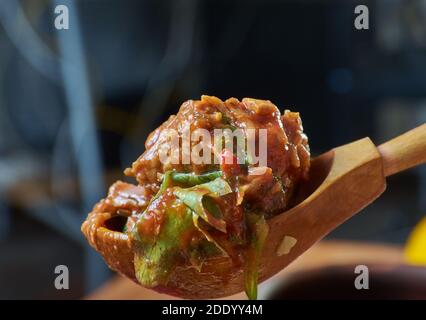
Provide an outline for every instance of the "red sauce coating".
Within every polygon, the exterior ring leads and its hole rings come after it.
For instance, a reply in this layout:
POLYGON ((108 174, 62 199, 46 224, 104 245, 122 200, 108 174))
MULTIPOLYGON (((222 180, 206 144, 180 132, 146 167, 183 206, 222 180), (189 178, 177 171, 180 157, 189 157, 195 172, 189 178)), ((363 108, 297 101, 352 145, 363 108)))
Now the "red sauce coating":
MULTIPOLYGON (((229 253, 235 265, 241 264, 245 248, 247 228, 245 220, 245 211, 256 212, 269 217, 288 208, 294 191, 301 180, 307 178, 310 162, 308 139, 304 133, 299 113, 286 110, 282 115, 276 106, 269 101, 246 98, 241 101, 234 98, 223 101, 215 97, 202 96, 201 100, 190 100, 182 104, 178 113, 172 116, 164 123, 150 134, 145 144, 146 150, 124 173, 137 179, 138 186, 119 181, 112 185, 107 196, 96 205, 83 225, 82 229, 91 244, 99 250, 96 244, 96 229, 105 225, 105 221, 116 215, 128 216, 127 230, 131 230, 136 222, 139 235, 154 236, 159 233, 166 218, 166 208, 176 202, 173 193, 169 190, 151 202, 161 183, 161 177, 168 170, 199 174, 213 170, 220 170, 232 189, 232 193, 215 199, 226 223, 226 233, 215 230, 209 230, 214 239, 229 253), (161 132, 166 129, 174 129, 181 133, 199 128, 207 129, 212 133, 214 129, 267 129, 267 168, 259 168, 255 165, 244 166, 235 164, 235 155, 225 151, 221 159, 232 158, 232 164, 213 165, 192 163, 188 165, 167 163, 162 163, 159 158, 159 148, 168 142, 162 138, 161 132), (259 169, 265 169, 261 175, 247 175, 259 169)), ((202 233, 189 230, 180 237, 180 245, 184 248, 198 242, 202 237, 202 233)), ((182 208, 176 212, 184 214, 186 209, 182 203, 182 208)))

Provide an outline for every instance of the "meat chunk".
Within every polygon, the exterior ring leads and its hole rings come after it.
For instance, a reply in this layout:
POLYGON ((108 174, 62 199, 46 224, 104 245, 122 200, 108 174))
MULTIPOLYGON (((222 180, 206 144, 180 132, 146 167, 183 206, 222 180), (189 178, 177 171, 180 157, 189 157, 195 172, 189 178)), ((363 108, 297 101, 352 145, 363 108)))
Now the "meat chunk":
POLYGON ((128 223, 132 223, 133 219, 144 211, 152 197, 152 191, 148 188, 127 183, 120 181, 116 181, 109 189, 107 197, 96 204, 91 212, 82 226, 82 230, 90 244, 95 248, 97 248, 96 235, 96 230, 100 227, 104 227, 106 223, 115 217, 120 216, 128 218, 128 223))
MULTIPOLYGON (((170 145, 170 141, 167 136, 162 134, 165 130, 174 129, 179 135, 181 142, 185 132, 192 132, 200 128, 209 130, 212 144, 214 140, 214 129, 240 129, 246 132, 250 129, 266 129, 267 145, 267 167, 272 170, 265 172, 263 178, 259 176, 241 180, 245 190, 246 197, 245 201, 247 205, 264 211, 268 214, 272 214, 284 209, 288 206, 292 194, 300 179, 306 178, 309 169, 310 159, 308 140, 303 131, 301 119, 298 113, 286 110, 282 116, 277 107, 269 101, 249 98, 245 98, 241 101, 234 98, 223 101, 215 97, 207 96, 202 96, 200 100, 190 100, 182 104, 178 113, 172 116, 149 136, 145 145, 146 151, 125 171, 126 175, 135 177, 140 185, 149 185, 154 188, 159 184, 163 173, 169 170, 175 170, 179 172, 192 172, 196 174, 218 169, 219 165, 212 163, 215 156, 212 145, 211 163, 176 163, 160 161, 160 149, 170 145)), ((190 141, 192 147, 199 141, 190 141)), ((258 144, 260 138, 256 135, 256 143, 258 144)), ((182 161, 183 153, 179 155, 182 161)), ((257 163, 249 166, 256 167, 257 163)))
POLYGON ((262 247, 267 238, 269 228, 266 219, 285 210, 290 206, 294 192, 302 179, 307 179, 310 163, 309 145, 298 113, 286 110, 283 115, 271 101, 248 98, 222 100, 209 96, 202 96, 200 100, 190 100, 182 104, 179 111, 149 135, 145 145, 146 151, 124 172, 129 176, 136 177, 137 186, 119 181, 110 187, 108 195, 96 205, 82 226, 82 230, 91 245, 101 253, 110 267, 144 286, 177 295, 185 294, 193 288, 208 290, 204 276, 211 280, 212 270, 222 278, 223 274, 234 275, 243 267, 246 293, 251 299, 256 298, 258 275, 262 247), (179 282, 182 267, 185 273, 194 271, 188 286, 179 282))

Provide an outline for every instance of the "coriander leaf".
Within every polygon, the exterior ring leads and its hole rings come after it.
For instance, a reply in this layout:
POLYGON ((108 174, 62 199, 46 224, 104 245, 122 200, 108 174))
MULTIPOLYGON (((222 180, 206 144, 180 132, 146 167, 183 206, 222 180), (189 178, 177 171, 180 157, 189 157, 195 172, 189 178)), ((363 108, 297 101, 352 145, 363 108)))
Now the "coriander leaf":
POLYGON ((193 173, 185 173, 173 172, 172 176, 172 180, 175 182, 180 183, 184 185, 189 187, 209 182, 216 179, 217 178, 222 177, 222 172, 220 171, 211 171, 213 172, 208 172, 203 174, 197 175, 193 173))
POLYGON ((166 173, 165 171, 163 178, 162 183, 158 192, 154 198, 158 197, 161 194, 170 186, 171 186, 172 180, 173 180, 173 176, 174 172, 172 171, 167 171, 166 173))
POLYGON ((196 228, 203 234, 208 241, 214 244, 217 249, 219 249, 222 254, 226 256, 229 256, 225 249, 221 246, 218 243, 210 234, 209 232, 200 227, 199 223, 198 222, 199 216, 195 213, 193 211, 193 223, 196 228))
MULTIPOLYGON (((133 238, 138 239, 135 243, 134 257, 135 273, 138 280, 141 284, 147 287, 154 287, 158 285, 167 283, 168 277, 182 252, 186 250, 186 245, 184 239, 185 236, 195 231, 194 225, 192 221, 192 211, 176 199, 174 205, 169 206, 164 213, 166 216, 160 231, 154 238, 138 234, 133 238)), ((137 233, 137 228, 134 228, 134 232, 137 233)))
POLYGON ((250 300, 257 300, 258 273, 259 265, 263 246, 268 234, 269 228, 267 223, 264 217, 253 214, 247 214, 247 220, 251 236, 249 247, 245 260, 244 278, 245 286, 245 291, 247 295, 250 300))
POLYGON ((231 188, 225 180, 221 178, 216 178, 215 180, 189 188, 184 188, 176 187, 174 193, 185 204, 194 211, 194 213, 200 217, 210 225, 222 232, 226 233, 226 223, 219 210, 212 210, 210 200, 204 200, 208 197, 214 198, 222 196, 232 192, 231 188), (209 209, 205 208, 210 204, 209 209))

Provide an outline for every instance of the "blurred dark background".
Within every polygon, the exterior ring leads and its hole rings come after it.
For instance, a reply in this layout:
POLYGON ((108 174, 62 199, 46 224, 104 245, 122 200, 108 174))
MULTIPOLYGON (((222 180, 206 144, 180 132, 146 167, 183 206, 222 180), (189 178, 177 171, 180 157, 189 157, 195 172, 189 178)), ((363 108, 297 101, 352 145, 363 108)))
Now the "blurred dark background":
MULTIPOLYGON (((2 0, 0 6, 0 299, 80 298, 105 281, 111 274, 96 253, 87 247, 79 226, 95 202, 104 195, 110 182, 123 178, 122 172, 143 150, 147 134, 178 109, 183 101, 205 94, 215 95, 223 99, 250 97, 269 99, 283 109, 288 108, 301 113, 313 154, 318 154, 336 146, 367 136, 378 144, 424 122, 426 118, 426 0, 328 1, 276 1, 114 0, 58 1, 36 0, 2 0), (55 265, 66 264, 70 271, 70 290, 56 290, 53 285, 55 265), (370 30, 355 30, 354 25, 354 7, 359 4, 367 4, 370 14, 370 30), (56 30, 54 8, 60 4, 68 5, 70 30, 56 30)), ((375 203, 331 234, 331 238, 360 240, 403 244, 414 226, 426 212, 426 171, 421 167, 388 179, 388 191, 375 203)))

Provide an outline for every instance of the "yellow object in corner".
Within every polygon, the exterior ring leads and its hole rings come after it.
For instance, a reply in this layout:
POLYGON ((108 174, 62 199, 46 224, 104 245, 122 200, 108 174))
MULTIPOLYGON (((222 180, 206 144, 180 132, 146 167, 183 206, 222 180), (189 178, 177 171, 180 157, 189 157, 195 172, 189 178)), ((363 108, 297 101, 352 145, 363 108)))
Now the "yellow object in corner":
POLYGON ((405 251, 404 253, 406 261, 410 264, 422 266, 426 266, 426 217, 419 222, 410 235, 405 247, 405 251))

